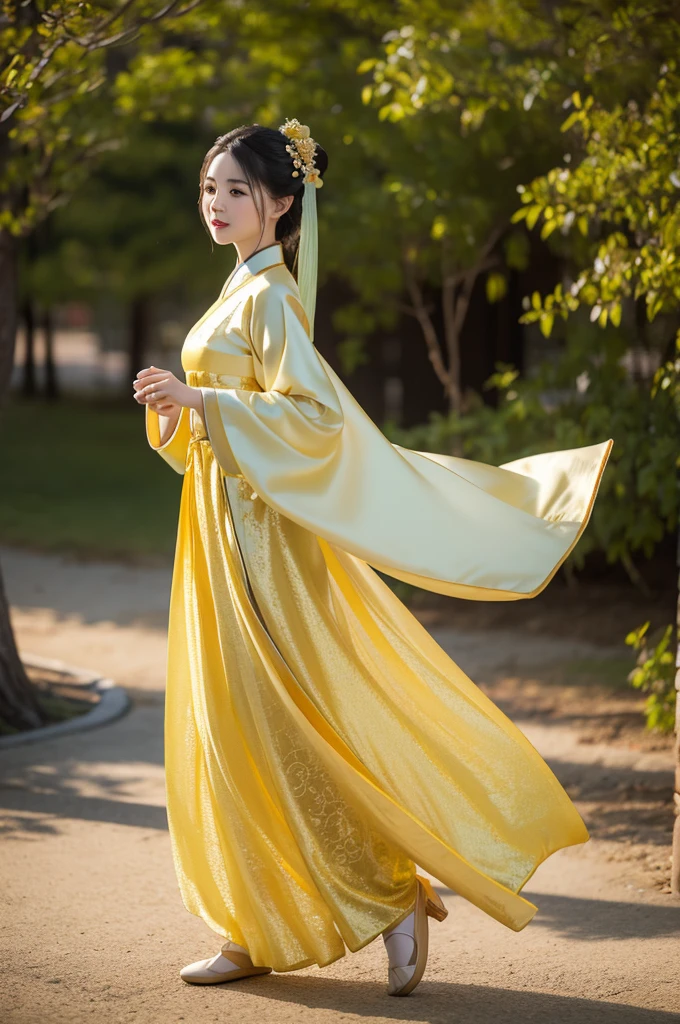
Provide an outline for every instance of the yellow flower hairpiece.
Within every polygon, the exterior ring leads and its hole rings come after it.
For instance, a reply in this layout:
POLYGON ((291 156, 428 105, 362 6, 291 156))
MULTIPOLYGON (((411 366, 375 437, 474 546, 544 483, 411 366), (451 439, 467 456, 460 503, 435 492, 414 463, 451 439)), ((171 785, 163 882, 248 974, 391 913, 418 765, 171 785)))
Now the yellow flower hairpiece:
POLYGON ((298 120, 294 118, 287 120, 279 129, 290 141, 285 150, 293 157, 294 170, 292 172, 292 177, 299 177, 300 169, 304 170, 303 182, 314 184, 317 188, 322 187, 323 181, 315 164, 316 143, 310 136, 310 130, 308 126, 300 124, 298 120))

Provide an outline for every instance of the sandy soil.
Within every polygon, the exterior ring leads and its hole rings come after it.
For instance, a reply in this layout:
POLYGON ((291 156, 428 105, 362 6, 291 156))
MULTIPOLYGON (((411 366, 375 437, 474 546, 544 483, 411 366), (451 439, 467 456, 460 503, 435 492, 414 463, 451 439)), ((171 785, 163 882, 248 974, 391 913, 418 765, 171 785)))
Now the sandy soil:
POLYGON ((513 628, 468 616, 427 622, 439 642, 526 732, 574 798, 592 833, 588 844, 558 852, 540 867, 523 892, 540 910, 525 930, 514 934, 444 887, 439 888, 451 913, 443 924, 431 924, 431 951, 425 980, 408 1000, 385 995, 386 958, 380 940, 328 967, 210 987, 188 987, 177 977, 180 966, 218 951, 217 939, 203 923, 183 910, 175 883, 164 809, 163 746, 163 693, 169 570, 74 562, 6 550, 0 553, 21 650, 101 670, 129 689, 134 702, 130 714, 104 728, 3 752, 0 756, 3 843, 0 847, 2 963, 0 1009, 3 1020, 25 1024, 78 1024, 82 1021, 203 1024, 233 1020, 262 1024, 413 1021, 428 1024, 507 1022, 586 1024, 651 1024, 680 1020, 680 903, 667 890, 672 820, 672 757, 670 741, 646 738, 638 726, 640 699, 600 686, 573 686, 569 674, 576 658, 591 665, 627 656, 613 631, 606 647, 561 630, 513 628))

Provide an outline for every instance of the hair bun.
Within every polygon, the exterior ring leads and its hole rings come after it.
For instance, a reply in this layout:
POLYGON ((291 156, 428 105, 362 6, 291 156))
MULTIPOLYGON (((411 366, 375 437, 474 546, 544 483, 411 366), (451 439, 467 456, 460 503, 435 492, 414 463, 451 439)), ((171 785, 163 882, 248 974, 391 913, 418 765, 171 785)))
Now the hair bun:
POLYGON ((315 162, 320 175, 322 179, 328 167, 329 161, 327 152, 317 143, 315 154, 315 162))

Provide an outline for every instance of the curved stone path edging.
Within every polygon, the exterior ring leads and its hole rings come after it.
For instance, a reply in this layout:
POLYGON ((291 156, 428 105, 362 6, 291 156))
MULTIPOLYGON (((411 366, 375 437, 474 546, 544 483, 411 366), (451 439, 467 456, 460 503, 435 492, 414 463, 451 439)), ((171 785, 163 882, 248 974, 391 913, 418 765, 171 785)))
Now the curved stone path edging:
POLYGON ((83 731, 105 725, 124 714, 131 707, 131 701, 125 689, 115 684, 112 679, 103 677, 92 670, 76 668, 57 660, 40 657, 36 655, 21 655, 25 667, 46 669, 69 674, 82 689, 99 693, 100 698, 97 704, 89 711, 62 722, 8 735, 0 736, 0 749, 38 742, 60 736, 83 731))

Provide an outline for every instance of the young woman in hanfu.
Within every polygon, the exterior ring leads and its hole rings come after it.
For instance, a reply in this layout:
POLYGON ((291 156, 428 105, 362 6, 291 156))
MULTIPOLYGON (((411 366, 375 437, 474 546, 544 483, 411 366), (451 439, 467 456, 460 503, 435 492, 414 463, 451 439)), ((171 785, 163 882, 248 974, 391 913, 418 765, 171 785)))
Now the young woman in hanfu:
POLYGON ((235 245, 239 261, 216 300, 190 331, 181 352, 186 383, 156 366, 141 370, 134 385, 136 401, 145 404, 148 442, 184 478, 170 607, 165 740, 167 807, 174 862, 184 905, 225 940, 218 954, 184 967, 179 974, 189 983, 212 983, 330 963, 382 935, 388 954, 388 993, 406 996, 421 980, 427 959, 429 916, 441 921, 448 912, 428 878, 416 873, 417 866, 512 930, 522 930, 538 909, 519 892, 550 853, 589 839, 584 823, 558 780, 526 737, 443 651, 374 570, 437 593, 475 600, 524 600, 540 594, 576 544, 588 521, 612 442, 538 455, 495 467, 464 459, 409 450, 389 443, 313 345, 317 258, 316 193, 329 160, 304 126, 291 119, 278 130, 250 124, 219 138, 206 155, 200 175, 200 213, 216 243, 235 245))

